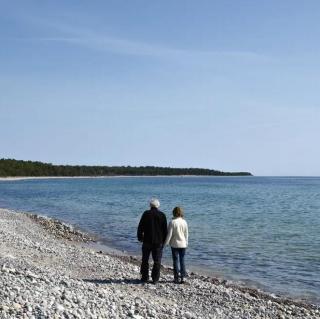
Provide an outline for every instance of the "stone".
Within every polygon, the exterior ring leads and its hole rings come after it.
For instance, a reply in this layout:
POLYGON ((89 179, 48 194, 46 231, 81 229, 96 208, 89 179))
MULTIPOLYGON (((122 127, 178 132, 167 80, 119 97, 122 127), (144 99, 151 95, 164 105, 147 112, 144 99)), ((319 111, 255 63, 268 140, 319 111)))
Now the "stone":
POLYGON ((56 310, 61 312, 65 310, 64 306, 60 304, 56 304, 55 309, 56 307, 56 310))
POLYGON ((8 306, 4 305, 0 305, 0 310, 4 312, 7 312, 10 308, 8 306))
POLYGON ((20 311, 22 308, 22 306, 18 303, 13 303, 12 307, 17 311, 20 311))

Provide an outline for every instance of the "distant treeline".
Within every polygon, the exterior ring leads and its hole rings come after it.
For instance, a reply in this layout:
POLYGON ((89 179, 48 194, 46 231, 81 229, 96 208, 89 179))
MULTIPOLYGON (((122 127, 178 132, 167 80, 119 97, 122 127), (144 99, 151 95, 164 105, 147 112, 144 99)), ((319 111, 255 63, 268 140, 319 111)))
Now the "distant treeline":
POLYGON ((36 161, 26 161, 11 159, 0 159, 0 176, 5 177, 30 176, 34 177, 41 176, 118 176, 122 175, 129 176, 137 176, 176 175, 198 175, 221 176, 250 176, 252 173, 244 172, 224 172, 215 170, 199 168, 174 168, 166 167, 144 166, 137 167, 125 166, 93 166, 55 165, 48 163, 44 163, 36 161))

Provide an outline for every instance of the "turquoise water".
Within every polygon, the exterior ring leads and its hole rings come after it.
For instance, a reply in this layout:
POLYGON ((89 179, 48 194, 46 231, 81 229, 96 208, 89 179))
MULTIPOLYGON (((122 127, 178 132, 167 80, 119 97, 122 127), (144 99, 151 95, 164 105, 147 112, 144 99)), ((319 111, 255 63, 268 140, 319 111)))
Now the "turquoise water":
MULTIPOLYGON (((142 212, 147 209, 149 197, 156 196, 161 200, 161 208, 170 220, 173 206, 180 206, 184 208, 189 227, 190 239, 187 257, 187 264, 203 269, 204 271, 252 284, 271 292, 307 299, 319 303, 320 299, 320 178, 283 177, 124 177, 123 178, 26 180, 0 182, 0 207, 27 211, 55 217, 78 226, 101 237, 102 242, 133 254, 140 254, 140 246, 136 239, 136 227, 142 212)), ((165 256, 169 259, 169 248, 165 256)))

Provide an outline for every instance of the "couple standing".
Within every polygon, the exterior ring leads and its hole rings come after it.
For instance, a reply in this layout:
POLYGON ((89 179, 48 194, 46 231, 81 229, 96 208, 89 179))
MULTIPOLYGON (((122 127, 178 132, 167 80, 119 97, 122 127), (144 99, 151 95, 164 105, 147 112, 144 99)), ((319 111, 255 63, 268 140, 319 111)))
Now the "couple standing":
POLYGON ((149 278, 149 257, 151 253, 154 262, 151 275, 153 284, 155 284, 159 281, 162 253, 163 248, 167 243, 171 246, 173 262, 174 283, 183 283, 186 273, 184 258, 185 252, 188 245, 188 227, 184 218, 183 210, 179 207, 175 207, 173 210, 173 218, 167 228, 167 222, 166 215, 159 210, 160 204, 159 199, 153 198, 150 202, 150 209, 144 212, 139 223, 137 233, 138 241, 143 242, 142 249, 141 278, 141 282, 148 282, 149 278))

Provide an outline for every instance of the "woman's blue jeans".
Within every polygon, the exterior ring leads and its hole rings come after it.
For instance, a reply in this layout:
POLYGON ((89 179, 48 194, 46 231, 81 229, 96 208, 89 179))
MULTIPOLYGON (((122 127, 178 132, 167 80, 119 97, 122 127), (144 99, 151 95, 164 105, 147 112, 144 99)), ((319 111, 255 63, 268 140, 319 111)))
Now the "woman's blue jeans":
POLYGON ((172 252, 173 264, 174 278, 177 279, 180 277, 182 279, 186 276, 186 272, 184 259, 186 248, 175 248, 171 247, 172 252))

